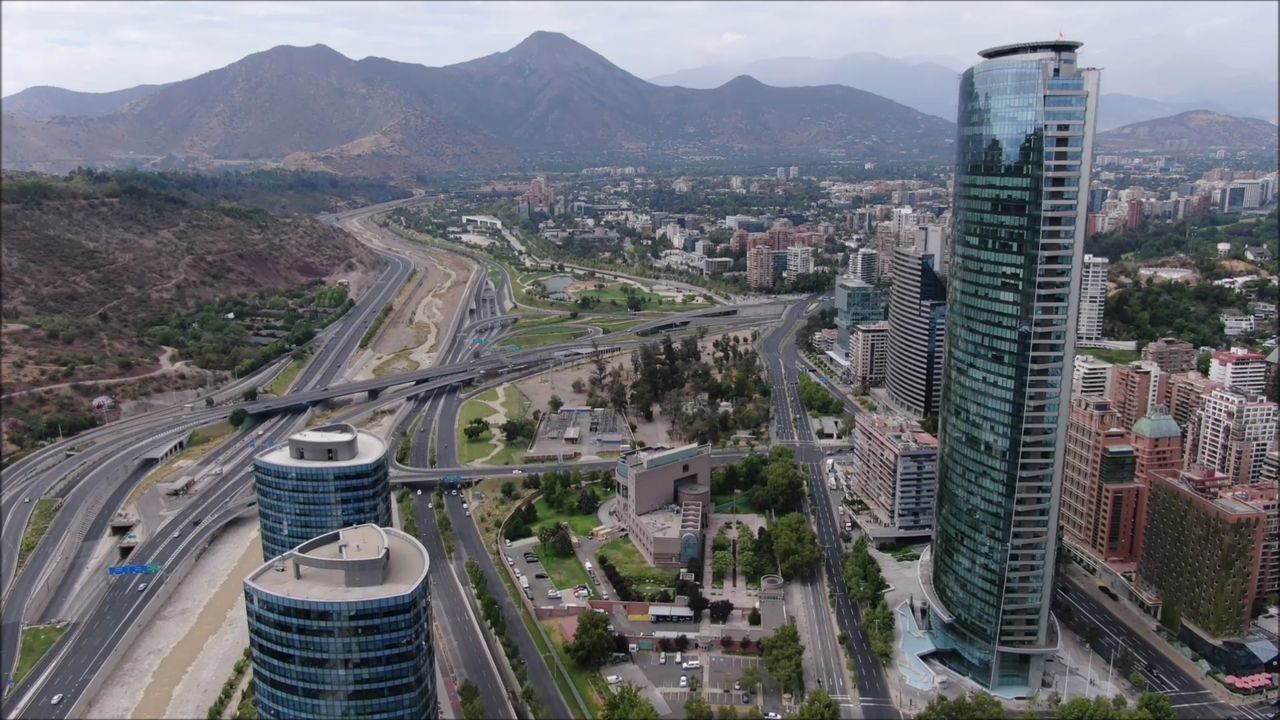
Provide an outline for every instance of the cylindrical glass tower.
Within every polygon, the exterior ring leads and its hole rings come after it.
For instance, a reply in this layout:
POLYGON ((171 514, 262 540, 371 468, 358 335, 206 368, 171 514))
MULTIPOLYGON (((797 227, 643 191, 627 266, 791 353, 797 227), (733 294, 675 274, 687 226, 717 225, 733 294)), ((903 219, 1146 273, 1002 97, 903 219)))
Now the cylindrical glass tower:
POLYGON ((244 580, 256 705, 261 718, 277 719, 346 718, 432 720, 438 716, 428 577, 429 557, 419 541, 398 530, 367 524, 328 533, 268 561, 244 580))
POLYGON ((981 52, 984 60, 964 73, 960 87, 953 243, 949 277, 936 522, 932 550, 922 574, 939 659, 1006 697, 1038 690, 1045 656, 1056 648, 1057 634, 1049 614, 1055 555, 1058 509, 1075 337, 1086 208, 1098 90, 1098 71, 1076 68, 1078 42, 1060 41, 1011 45, 981 52))
POLYGON ((255 480, 265 560, 276 557, 301 544, 330 531, 365 523, 387 526, 391 524, 389 482, 385 443, 375 435, 357 430, 349 424, 335 424, 302 431, 290 437, 287 445, 266 452, 254 459, 255 480))

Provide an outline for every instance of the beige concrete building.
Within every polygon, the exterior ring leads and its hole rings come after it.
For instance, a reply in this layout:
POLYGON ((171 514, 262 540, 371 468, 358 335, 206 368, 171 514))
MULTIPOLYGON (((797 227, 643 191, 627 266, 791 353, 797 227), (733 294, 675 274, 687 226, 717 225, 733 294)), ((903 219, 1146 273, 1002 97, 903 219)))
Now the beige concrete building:
POLYGON ((620 457, 614 471, 618 490, 618 514, 636 546, 648 561, 657 567, 672 568, 688 567, 689 563, 702 556, 703 534, 712 508, 710 486, 711 458, 709 445, 690 445, 672 449, 664 448, 632 452, 620 457))
POLYGON ((885 321, 855 325, 850 337, 848 354, 850 382, 865 391, 873 386, 883 384, 886 375, 887 355, 890 325, 885 321))

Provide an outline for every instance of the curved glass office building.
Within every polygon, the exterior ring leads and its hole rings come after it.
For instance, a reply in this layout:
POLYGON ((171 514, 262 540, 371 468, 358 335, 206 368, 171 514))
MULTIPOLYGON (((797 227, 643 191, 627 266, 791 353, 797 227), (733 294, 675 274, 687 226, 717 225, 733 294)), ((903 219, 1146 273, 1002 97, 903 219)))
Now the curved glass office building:
POLYGON ((438 718, 428 577, 429 557, 419 541, 398 530, 367 524, 326 533, 265 563, 243 581, 254 673, 255 701, 260 717, 273 719, 348 718, 421 720, 438 718))
POLYGON ((1007 698, 1038 690, 1045 657, 1056 649, 1057 631, 1050 614, 1060 488, 1079 297, 1085 218, 1098 90, 1098 71, 1076 67, 1078 42, 1059 41, 1011 45, 980 52, 984 60, 964 73, 960 86, 953 243, 949 278, 936 522, 932 550, 922 568, 922 582, 929 605, 929 625, 940 660, 1007 698))
POLYGON ((279 556, 305 542, 331 531, 365 523, 373 523, 383 527, 391 525, 390 494, 385 443, 378 437, 347 424, 334 424, 303 431, 290 436, 286 445, 269 451, 254 459, 254 468, 264 554, 265 559, 279 556))

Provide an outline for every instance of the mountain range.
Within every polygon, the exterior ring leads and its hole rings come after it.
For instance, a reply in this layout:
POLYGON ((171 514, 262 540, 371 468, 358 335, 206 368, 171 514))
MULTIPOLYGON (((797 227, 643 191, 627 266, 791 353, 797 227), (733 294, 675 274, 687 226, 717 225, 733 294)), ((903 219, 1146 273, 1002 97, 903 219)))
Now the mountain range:
MULTIPOLYGON (((711 89, 738 75, 747 74, 771 85, 796 86, 839 84, 861 88, 934 116, 954 122, 958 82, 964 65, 958 60, 899 59, 869 52, 856 52, 836 58, 780 57, 735 64, 706 65, 650 78, 657 85, 711 89)), ((1193 110, 1209 110, 1232 115, 1276 121, 1278 100, 1277 83, 1233 75, 1220 67, 1215 82, 1195 83, 1191 92, 1184 91, 1175 99, 1166 101, 1122 93, 1103 93, 1100 98, 1098 128, 1104 130, 1193 110)), ((1103 88, 1108 87, 1107 75, 1104 71, 1103 88)))
POLYGON ((371 57, 356 62, 325 46, 277 47, 191 79, 149 88, 134 88, 89 100, 39 87, 4 99, 1 156, 6 167, 59 172, 80 165, 142 165, 203 168, 247 163, 296 169, 316 169, 378 176, 520 167, 529 163, 603 157, 773 157, 797 159, 819 156, 874 160, 944 158, 954 140, 954 125, 868 91, 837 85, 779 88, 742 76, 709 90, 663 87, 644 81, 560 33, 536 32, 512 49, 451 66, 435 68, 371 57), (62 115, 39 116, 57 107, 62 115))
POLYGON ((1145 149, 1165 152, 1192 151, 1202 152, 1215 149, 1246 150, 1276 154, 1278 145, 1277 126, 1267 121, 1254 118, 1241 118, 1204 110, 1194 110, 1167 117, 1132 124, 1097 134, 1097 148, 1104 151, 1135 150, 1145 149))

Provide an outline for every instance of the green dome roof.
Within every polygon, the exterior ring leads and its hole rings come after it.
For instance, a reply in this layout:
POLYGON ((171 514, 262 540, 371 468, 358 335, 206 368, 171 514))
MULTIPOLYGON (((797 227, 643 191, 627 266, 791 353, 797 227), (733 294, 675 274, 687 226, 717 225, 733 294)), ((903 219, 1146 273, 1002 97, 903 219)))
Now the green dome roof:
POLYGON ((1134 423, 1132 430, 1134 434, 1150 438, 1160 438, 1181 437, 1181 431, 1175 420, 1165 412, 1154 411, 1145 416, 1134 423))

